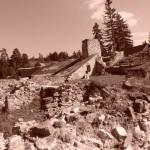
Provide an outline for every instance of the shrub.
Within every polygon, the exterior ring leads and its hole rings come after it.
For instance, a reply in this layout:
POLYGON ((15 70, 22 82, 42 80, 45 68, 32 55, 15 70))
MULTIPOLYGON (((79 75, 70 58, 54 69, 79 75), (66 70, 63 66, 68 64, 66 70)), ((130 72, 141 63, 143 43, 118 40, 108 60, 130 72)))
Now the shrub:
POLYGON ((35 65, 35 67, 40 67, 41 66, 40 62, 36 62, 35 65))

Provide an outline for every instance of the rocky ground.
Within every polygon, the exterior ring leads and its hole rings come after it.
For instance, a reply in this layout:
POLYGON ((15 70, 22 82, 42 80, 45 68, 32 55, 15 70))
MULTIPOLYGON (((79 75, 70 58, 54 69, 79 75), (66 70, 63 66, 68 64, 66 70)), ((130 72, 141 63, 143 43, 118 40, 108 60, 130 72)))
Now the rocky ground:
POLYGON ((9 150, 86 150, 149 150, 150 148, 150 86, 148 82, 149 79, 139 80, 141 79, 130 78, 122 83, 109 85, 97 82, 82 82, 82 81, 67 83, 57 86, 43 86, 28 80, 15 82, 14 80, 12 84, 2 83, 6 85, 1 87, 1 111, 2 109, 0 120, 0 150, 8 149, 9 150), (11 89, 11 85, 17 85, 11 89), (26 94, 30 92, 30 95, 26 94), (10 97, 15 97, 14 99, 10 97))

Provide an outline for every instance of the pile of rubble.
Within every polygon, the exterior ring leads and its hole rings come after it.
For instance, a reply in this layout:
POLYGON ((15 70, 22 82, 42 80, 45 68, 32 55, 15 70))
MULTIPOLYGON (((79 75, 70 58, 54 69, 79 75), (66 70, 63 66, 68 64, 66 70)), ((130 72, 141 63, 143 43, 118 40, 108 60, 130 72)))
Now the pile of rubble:
POLYGON ((106 72, 110 73, 111 74, 126 75, 137 76, 142 77, 140 76, 145 77, 146 75, 144 74, 150 73, 150 65, 149 61, 150 57, 150 51, 149 47, 141 51, 135 53, 131 55, 129 55, 125 57, 124 57, 118 61, 115 65, 111 67, 107 67, 106 72))
POLYGON ((40 123, 35 120, 25 121, 21 118, 16 122, 12 130, 13 134, 12 136, 6 139, 3 138, 3 133, 0 134, 0 149, 2 150, 6 149, 11 150, 85 150, 124 150, 148 150, 150 147, 150 102, 150 86, 144 86, 132 80, 128 80, 123 83, 122 87, 114 85, 110 86, 99 84, 94 82, 85 84, 82 82, 70 83, 59 86, 43 86, 40 91, 40 102, 42 111, 46 112, 46 119, 40 123))
POLYGON ((12 79, 2 81, 1 79, 0 90, 0 98, 1 98, 0 102, 0 106, 1 110, 3 108, 9 107, 6 109, 13 110, 20 109, 25 106, 26 106, 32 102, 32 101, 36 96, 39 93, 40 87, 37 83, 31 81, 27 78, 25 78, 18 81, 16 80, 10 80, 12 79))
POLYGON ((150 53, 149 49, 148 49, 141 51, 128 56, 122 59, 118 64, 119 65, 125 65, 125 64, 129 66, 133 66, 142 65, 145 63, 149 62, 150 54, 150 53))

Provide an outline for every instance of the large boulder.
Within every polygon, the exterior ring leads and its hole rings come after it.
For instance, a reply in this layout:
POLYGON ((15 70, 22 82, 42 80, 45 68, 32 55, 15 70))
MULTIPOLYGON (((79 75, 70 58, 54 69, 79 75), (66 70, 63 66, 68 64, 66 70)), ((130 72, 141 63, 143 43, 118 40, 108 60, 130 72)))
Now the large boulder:
POLYGON ((8 139, 8 150, 24 150, 25 149, 25 145, 23 139, 20 137, 22 136, 14 135, 12 136, 8 139))
POLYGON ((60 132, 59 139, 63 141, 61 142, 69 143, 73 143, 76 136, 76 129, 74 128, 69 128, 63 127, 65 128, 61 128, 60 132))
POLYGON ((0 136, 0 150, 5 150, 6 148, 6 140, 5 142, 3 135, 4 135, 1 131, 0 136))
POLYGON ((56 145, 56 138, 52 137, 48 136, 50 137, 40 138, 38 138, 35 143, 37 148, 41 150, 49 150, 53 149, 56 145))
POLYGON ((21 121, 21 118, 19 122, 16 122, 16 123, 12 130, 13 134, 16 134, 25 133, 29 131, 30 131, 30 129, 37 125, 37 122, 34 120, 26 122, 21 121))
POLYGON ((100 138, 105 141, 105 140, 112 139, 113 139, 113 136, 109 133, 106 131, 102 129, 101 129, 99 130, 98 130, 97 134, 99 138, 100 138))
POLYGON ((39 136, 43 136, 44 137, 48 136, 52 134, 54 129, 50 120, 46 120, 48 121, 45 121, 36 126, 37 127, 32 128, 32 134, 39 136))
POLYGON ((135 102, 133 104, 133 108, 135 112, 139 113, 143 113, 147 110, 148 102, 144 100, 138 99, 139 100, 135 100, 135 102))

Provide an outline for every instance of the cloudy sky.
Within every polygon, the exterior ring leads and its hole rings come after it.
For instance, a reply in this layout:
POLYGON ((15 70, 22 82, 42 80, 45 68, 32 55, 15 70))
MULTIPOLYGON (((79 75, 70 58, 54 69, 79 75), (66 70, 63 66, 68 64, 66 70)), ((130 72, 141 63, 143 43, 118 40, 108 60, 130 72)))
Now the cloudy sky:
MULTIPOLYGON (((99 23, 101 28, 102 26, 103 18, 102 18, 104 7, 105 0, 0 0, 0 48, 6 48, 10 56, 14 48, 18 48, 21 53, 27 53, 30 57, 35 56, 37 57, 40 52, 45 56, 50 52, 55 52, 66 51, 70 54, 74 51, 81 50, 82 40, 89 38, 93 38, 92 32, 92 28, 95 22, 99 23)), ((113 6, 127 21, 133 34, 134 43, 137 45, 148 39, 148 34, 150 30, 150 23, 149 19, 150 11, 149 7, 150 5, 150 0, 113 0, 113 6)))

